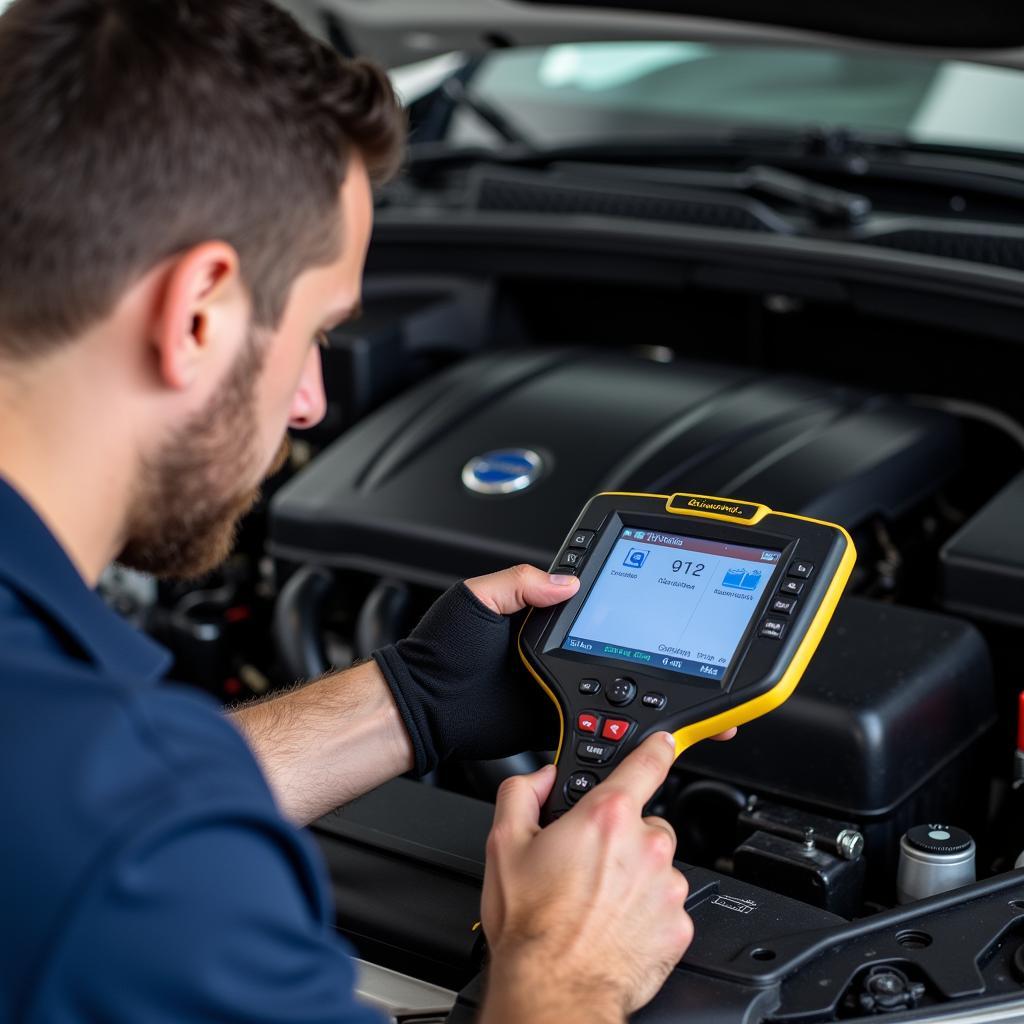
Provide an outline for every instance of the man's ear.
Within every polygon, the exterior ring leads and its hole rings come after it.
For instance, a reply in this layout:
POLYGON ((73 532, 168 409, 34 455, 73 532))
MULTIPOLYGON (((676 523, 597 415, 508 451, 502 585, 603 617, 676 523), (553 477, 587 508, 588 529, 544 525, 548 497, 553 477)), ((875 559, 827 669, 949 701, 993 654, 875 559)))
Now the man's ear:
POLYGON ((188 390, 206 373, 220 373, 223 367, 233 362, 240 346, 247 336, 250 311, 248 295, 240 276, 238 255, 232 247, 222 242, 206 242, 175 258, 169 269, 155 319, 152 341, 156 349, 158 372, 164 385, 177 390, 188 390))

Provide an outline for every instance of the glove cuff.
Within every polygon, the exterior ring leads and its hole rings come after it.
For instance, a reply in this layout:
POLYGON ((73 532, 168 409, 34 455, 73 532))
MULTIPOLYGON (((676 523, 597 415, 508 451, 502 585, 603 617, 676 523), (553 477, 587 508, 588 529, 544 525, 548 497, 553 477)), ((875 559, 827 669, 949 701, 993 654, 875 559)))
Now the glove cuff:
POLYGON ((410 739, 414 755, 413 774, 419 777, 434 769, 440 761, 432 741, 429 726, 420 703, 410 704, 405 694, 415 692, 415 683, 404 660, 394 644, 372 652, 371 656, 378 666, 390 690, 410 739))

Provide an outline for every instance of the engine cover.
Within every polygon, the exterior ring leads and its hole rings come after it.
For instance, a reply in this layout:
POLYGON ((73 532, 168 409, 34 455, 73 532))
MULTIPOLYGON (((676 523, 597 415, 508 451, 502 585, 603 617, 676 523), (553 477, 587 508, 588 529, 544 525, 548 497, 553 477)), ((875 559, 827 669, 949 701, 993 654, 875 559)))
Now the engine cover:
POLYGON ((664 364, 632 356, 576 348, 501 352, 472 358, 406 392, 348 431, 275 495, 271 508, 270 552, 288 561, 356 569, 435 586, 523 561, 546 567, 583 503, 598 491, 695 492, 741 499, 840 523, 852 530, 872 516, 895 517, 926 496, 956 470, 960 459, 960 431, 955 419, 887 397, 793 376, 767 376, 761 371, 682 361, 664 364), (535 453, 526 466, 536 478, 515 493, 479 493, 464 484, 464 470, 476 458, 499 449, 535 453))

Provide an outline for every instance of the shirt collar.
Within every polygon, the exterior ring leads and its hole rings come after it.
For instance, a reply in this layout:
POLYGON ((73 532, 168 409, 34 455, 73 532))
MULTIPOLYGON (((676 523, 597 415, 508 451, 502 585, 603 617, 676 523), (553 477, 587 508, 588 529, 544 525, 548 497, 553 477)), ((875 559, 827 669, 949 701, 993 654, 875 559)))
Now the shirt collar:
POLYGON ((28 598, 64 630, 91 661, 107 673, 153 683, 165 674, 172 660, 169 652, 130 625, 109 608, 95 591, 90 589, 56 539, 29 504, 5 480, 0 480, 0 579, 28 598))

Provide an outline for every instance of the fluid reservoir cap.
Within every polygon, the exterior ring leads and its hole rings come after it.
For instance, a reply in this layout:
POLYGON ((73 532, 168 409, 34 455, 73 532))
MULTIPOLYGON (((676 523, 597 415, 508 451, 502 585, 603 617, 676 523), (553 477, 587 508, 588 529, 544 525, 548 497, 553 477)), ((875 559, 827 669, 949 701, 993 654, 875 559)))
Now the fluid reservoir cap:
POLYGON ((971 836, 965 831, 954 826, 939 824, 928 824, 912 827, 905 836, 910 846, 918 850, 935 855, 958 855, 969 849, 973 843, 971 836))

